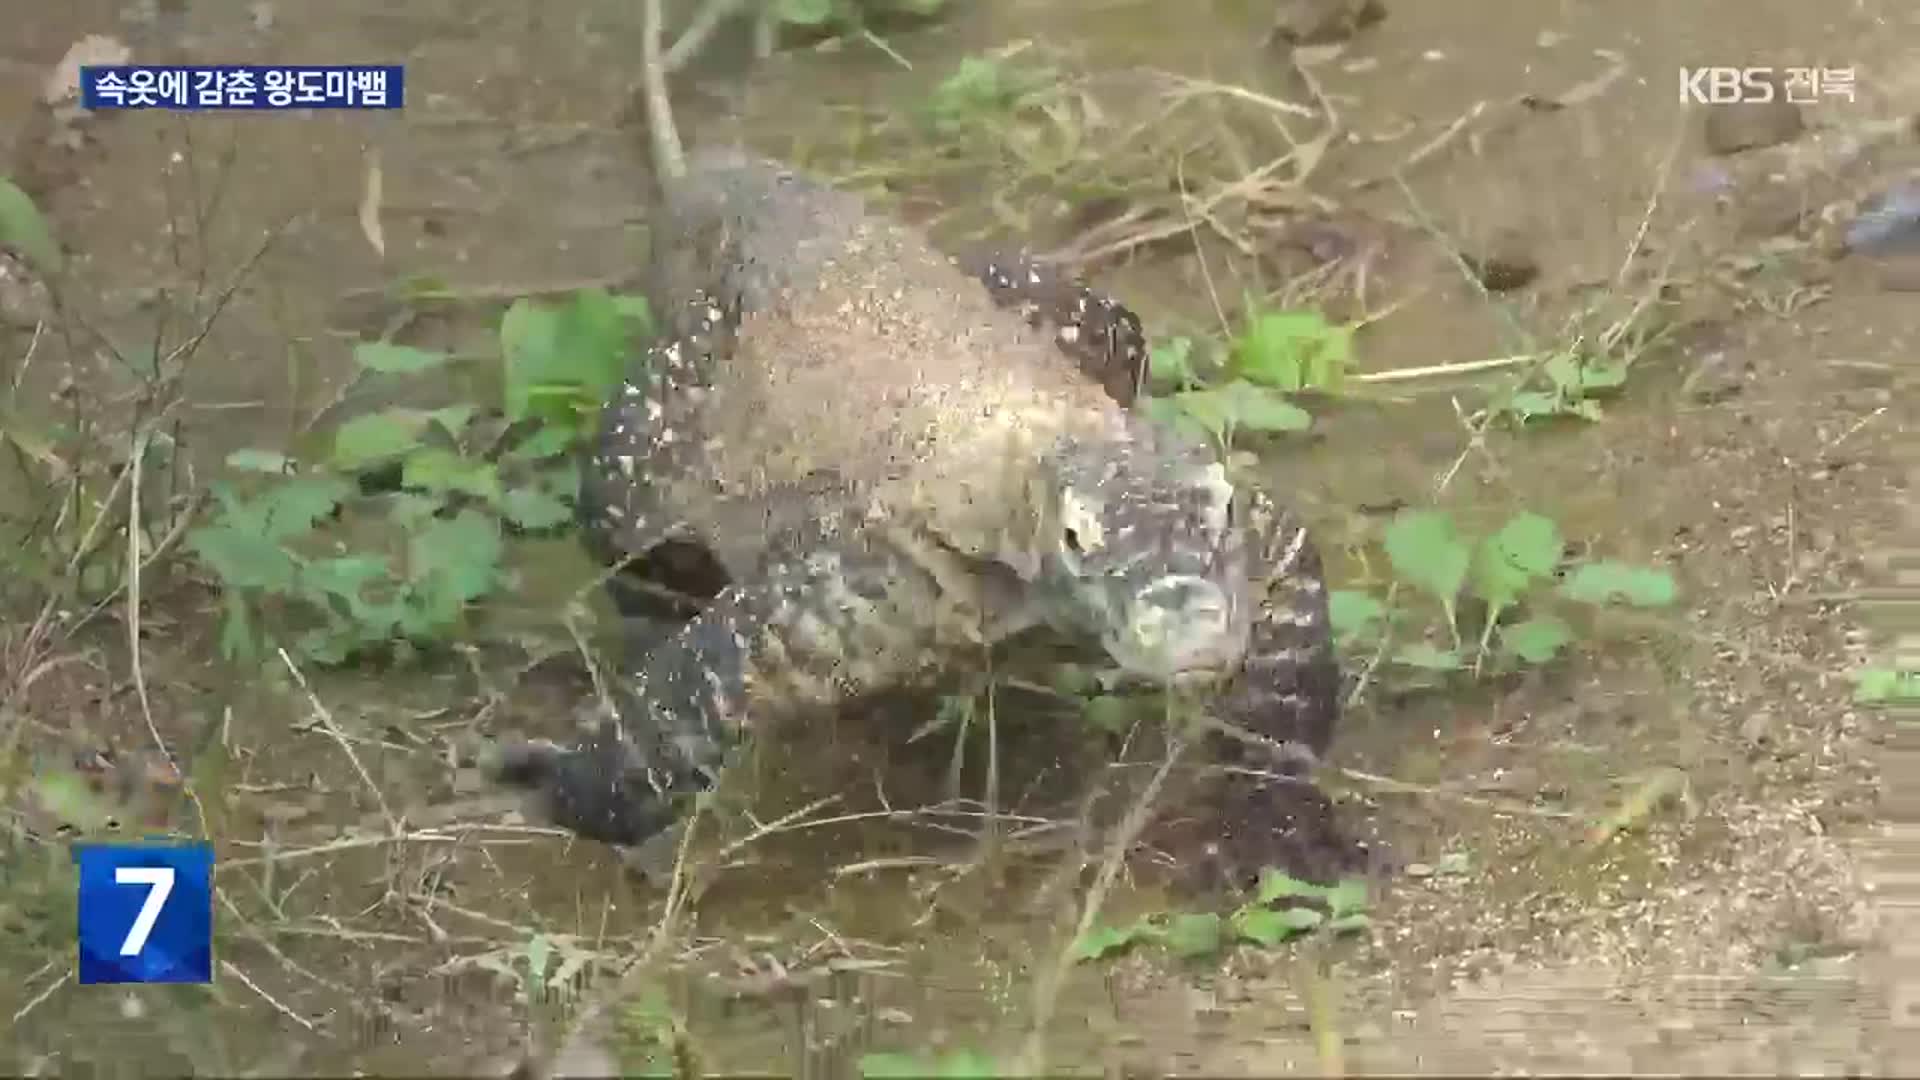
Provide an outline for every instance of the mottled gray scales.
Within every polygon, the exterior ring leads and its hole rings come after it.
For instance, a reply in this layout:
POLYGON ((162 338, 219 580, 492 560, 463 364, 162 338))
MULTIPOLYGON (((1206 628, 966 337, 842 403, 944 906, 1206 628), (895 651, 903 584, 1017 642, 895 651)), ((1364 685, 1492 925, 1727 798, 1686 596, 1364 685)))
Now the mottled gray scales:
POLYGON ((1303 765, 1325 753, 1331 743, 1340 707, 1341 679, 1334 647, 1323 566, 1303 524, 1273 507, 1264 497, 1253 500, 1258 523, 1249 527, 1263 536, 1264 547, 1254 564, 1268 568, 1260 615, 1253 620, 1248 651, 1238 678, 1220 705, 1224 719, 1277 745, 1282 761, 1303 765))
POLYGON ((996 253, 962 263, 987 289, 998 304, 1018 310, 1032 325, 1050 330, 1057 344, 1124 406, 1132 406, 1143 378, 1148 346, 1138 315, 1116 301, 1062 275, 1025 254, 996 253))
MULTIPOLYGON (((696 594, 664 613, 688 621, 631 663, 611 687, 616 715, 573 750, 509 748, 507 775, 545 789, 557 822, 608 842, 635 843, 671 819, 674 796, 709 785, 731 746, 751 728, 780 715, 806 715, 930 679, 953 662, 976 662, 984 648, 1042 622, 1103 652, 1124 675, 1143 683, 1227 679, 1226 719, 1306 760, 1326 749, 1337 714, 1337 685, 1318 559, 1297 524, 1231 478, 1211 448, 1155 428, 1126 410, 1144 347, 1138 320, 1124 308, 1019 257, 963 270, 911 229, 865 213, 859 200, 766 162, 730 153, 692 156, 684 176, 668 180, 657 220, 650 292, 663 332, 607 407, 587 461, 582 508, 594 552, 607 561, 637 560, 639 582, 696 594)), ((1255 813, 1262 796, 1241 793, 1233 812, 1255 813)))

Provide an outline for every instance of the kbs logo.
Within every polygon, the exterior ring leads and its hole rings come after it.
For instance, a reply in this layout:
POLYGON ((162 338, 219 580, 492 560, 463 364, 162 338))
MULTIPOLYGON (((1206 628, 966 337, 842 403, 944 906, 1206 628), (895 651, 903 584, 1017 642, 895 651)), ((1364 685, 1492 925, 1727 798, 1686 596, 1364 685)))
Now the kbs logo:
POLYGON ((1778 91, 1772 68, 1703 67, 1681 69, 1681 102, 1700 104, 1769 103, 1775 100, 1778 91))
POLYGON ((1680 99, 1683 104, 1702 104, 1721 105, 1743 103, 1765 104, 1781 99, 1794 104, 1812 104, 1824 95, 1854 101, 1854 68, 1697 67, 1680 69, 1680 99))

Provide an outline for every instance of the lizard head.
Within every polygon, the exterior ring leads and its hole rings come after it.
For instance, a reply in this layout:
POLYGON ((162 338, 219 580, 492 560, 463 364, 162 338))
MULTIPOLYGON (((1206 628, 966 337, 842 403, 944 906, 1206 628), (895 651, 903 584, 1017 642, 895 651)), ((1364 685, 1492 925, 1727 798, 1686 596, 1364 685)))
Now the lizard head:
POLYGON ((1129 675, 1162 684, 1219 673, 1238 665, 1246 653, 1255 600, 1249 584, 1249 558, 1243 529, 1235 517, 1243 500, 1213 452, 1169 434, 1130 425, 1129 438, 1116 442, 1063 444, 1050 472, 1049 511, 1041 538, 1041 583, 1054 618, 1098 638, 1111 658, 1129 675))

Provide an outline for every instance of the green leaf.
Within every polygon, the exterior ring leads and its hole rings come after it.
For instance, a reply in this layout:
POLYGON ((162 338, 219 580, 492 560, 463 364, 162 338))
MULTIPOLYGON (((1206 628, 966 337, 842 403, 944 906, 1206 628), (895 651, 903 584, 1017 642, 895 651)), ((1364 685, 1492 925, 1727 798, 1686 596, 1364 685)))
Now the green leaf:
POLYGON ((1280 392, 1237 378, 1219 390, 1229 398, 1236 426, 1250 431, 1263 433, 1305 431, 1311 427, 1312 420, 1310 414, 1289 402, 1280 392))
POLYGON ((830 21, 834 13, 832 0, 774 0, 774 10, 779 20, 787 24, 811 27, 821 26, 830 21))
POLYGON ((568 453, 574 447, 580 431, 572 424, 547 422, 542 424, 524 439, 520 441, 508 452, 508 456, 520 460, 538 460, 568 453))
POLYGON ((1326 891, 1325 898, 1331 913, 1335 915, 1344 915, 1364 910, 1368 903, 1368 891, 1366 882, 1361 879, 1348 878, 1340 881, 1326 891))
POLYGON ((502 321, 501 336, 506 365, 506 411, 510 423, 532 416, 552 421, 567 421, 580 404, 604 401, 624 375, 631 332, 630 304, 623 306, 603 290, 581 290, 567 307, 556 311, 525 300, 514 303, 502 321))
POLYGON ((426 415, 428 420, 456 438, 461 434, 476 412, 475 406, 468 404, 456 404, 429 411, 426 415))
POLYGON ((1194 343, 1190 338, 1182 336, 1153 342, 1149 345, 1148 370, 1149 378, 1156 383, 1181 388, 1189 387, 1198 381, 1191 363, 1191 355, 1194 343))
POLYGON ((641 340, 652 339, 656 331, 649 303, 644 296, 625 294, 616 294, 611 297, 614 306, 619 316, 630 324, 632 332, 641 340))
POLYGON ((273 451, 254 449, 240 449, 232 452, 226 459, 226 463, 230 468, 274 474, 286 473, 292 471, 292 462, 283 454, 273 451))
POLYGON ((557 366, 556 355, 559 348, 560 315, 555 311, 528 298, 514 301, 502 318, 500 334, 505 370, 504 405, 508 422, 516 422, 531 415, 528 388, 544 380, 543 373, 557 366))
POLYGON ((1192 958, 1214 954, 1220 950, 1224 940, 1222 920, 1218 914, 1210 913, 1180 913, 1172 917, 1163 935, 1167 948, 1181 958, 1192 958))
POLYGON ((992 1058, 970 1050, 959 1050, 934 1060, 918 1055, 876 1052, 863 1055, 858 1063, 862 1077, 885 1078, 911 1078, 918 1080, 937 1078, 944 1080, 986 1080, 999 1076, 998 1067, 992 1058))
POLYGON ((1071 954, 1074 959, 1083 961, 1099 959, 1127 948, 1142 940, 1149 940, 1159 936, 1159 931, 1147 920, 1143 919, 1129 925, 1119 926, 1110 925, 1096 926, 1077 939, 1072 947, 1071 954))
POLYGON ((1325 920, 1321 913, 1309 908, 1289 908, 1276 910, 1262 907, 1249 907, 1236 912, 1233 919, 1233 928, 1237 937, 1251 941, 1260 946, 1271 948, 1311 930, 1325 920))
POLYGON ((557 527, 572 519, 573 511, 565 502, 544 490, 528 487, 517 487, 506 490, 497 504, 503 516, 520 529, 538 531, 557 527))
POLYGON ((1356 590, 1331 590, 1328 595, 1329 615, 1331 624, 1337 636, 1344 638, 1359 635, 1370 629, 1385 617, 1384 605, 1370 593, 1356 590))
POLYGON ((1063 662, 1052 666, 1049 678, 1051 688, 1058 694, 1075 697, 1090 697, 1098 695, 1101 687, 1098 675, 1095 670, 1087 665, 1063 662))
POLYGON ((58 272, 63 264, 62 252, 46 220, 27 193, 6 177, 0 177, 0 248, 7 248, 17 253, 30 267, 42 273, 58 272))
POLYGON ((444 592, 444 597, 457 601, 453 606, 480 598, 496 585, 502 542, 497 523, 491 517, 468 509, 450 519, 435 519, 422 526, 409 543, 409 577, 413 582, 432 583, 444 592))
POLYGON ((1224 434, 1223 419, 1214 419, 1203 415, 1197 416, 1188 410, 1182 402, 1185 393, 1168 396, 1142 396, 1137 403, 1138 410, 1155 424, 1201 440, 1221 438, 1224 434), (1217 426, 1210 426, 1210 419, 1217 426))
POLYGON ((626 364, 632 332, 621 305, 603 289, 587 289, 577 293, 562 322, 560 343, 568 366, 560 373, 565 377, 556 380, 579 387, 594 401, 604 401, 620 383, 626 364))
POLYGON ((282 541, 308 532, 320 521, 331 515, 350 490, 350 485, 341 478, 318 474, 281 481, 251 500, 241 500, 226 485, 214 484, 214 492, 222 507, 220 524, 276 541, 282 541))
POLYGON ((434 369, 446 364, 450 358, 449 353, 433 351, 387 342, 374 341, 357 344, 354 353, 355 362, 365 370, 390 374, 414 374, 434 369))
POLYGON ((253 660, 257 655, 256 638, 253 632, 249 605, 244 594, 236 590, 225 590, 222 599, 223 615, 220 639, 220 652, 223 659, 231 661, 253 660))
POLYGON ((1560 352, 1549 358, 1541 369, 1549 381, 1567 397, 1577 398, 1583 384, 1579 363, 1576 357, 1568 352, 1560 352))
POLYGON ((86 834, 102 829, 117 816, 117 809, 111 800, 95 792, 92 785, 76 771, 66 768, 37 771, 27 782, 38 808, 56 821, 86 834))
POLYGON ((302 634, 295 643, 295 648, 302 658, 322 666, 333 667, 344 664, 352 654, 356 643, 350 629, 345 632, 332 627, 312 629, 302 634))
POLYGON ((1233 371, 1263 386, 1291 392, 1306 389, 1338 389, 1351 362, 1351 329, 1331 325, 1316 312, 1268 312, 1255 315, 1244 334, 1233 345, 1233 371))
POLYGON ((568 502, 577 501, 580 484, 579 464, 576 459, 569 457, 535 472, 534 478, 538 487, 549 494, 568 502))
POLYGON ((1613 389, 1625 384, 1629 365, 1623 361, 1584 360, 1573 354, 1564 352, 1551 357, 1543 367, 1545 375, 1566 398, 1577 399, 1590 391, 1613 389))
POLYGON ((544 988, 548 969, 554 953, 552 942, 545 934, 535 933, 528 940, 523 948, 523 955, 527 964, 530 984, 537 989, 544 988))
POLYGON ((304 567, 302 582, 312 592, 342 601, 365 635, 383 637, 390 634, 397 618, 389 606, 372 602, 365 595, 368 586, 378 583, 391 588, 393 584, 391 568, 384 558, 363 555, 337 557, 313 562, 304 567))
POLYGON ((1564 411, 1562 399, 1558 394, 1536 391, 1523 391, 1512 394, 1509 403, 1509 408, 1524 421, 1540 417, 1555 415, 1564 411))
POLYGON ((1556 524, 1550 519, 1535 513, 1524 512, 1514 516, 1498 532, 1484 540, 1477 550, 1473 573, 1473 590, 1495 610, 1489 618, 1497 618, 1499 611, 1515 603, 1534 581, 1547 576, 1557 567, 1564 553, 1564 544, 1556 524))
POLYGON ((1133 726, 1135 715, 1131 702, 1123 697, 1111 695, 1100 695, 1087 700, 1083 707, 1083 718, 1090 726, 1115 734, 1125 734, 1133 726))
POLYGON ((1226 440, 1237 427, 1257 432, 1301 431, 1311 427, 1311 417, 1276 392, 1256 385, 1243 379, 1237 379, 1222 386, 1176 393, 1169 399, 1178 410, 1197 424, 1205 433, 1218 440, 1226 440))
POLYGON ((277 544, 256 532, 222 525, 194 529, 188 536, 188 544, 228 588, 253 588, 285 592, 294 586, 298 567, 292 556, 277 544))
POLYGON ((1672 575, 1663 570, 1609 561, 1582 564, 1562 584, 1561 592, 1570 599, 1591 604, 1604 604, 1620 600, 1637 607, 1661 607, 1671 605, 1677 599, 1677 587, 1672 575))
POLYGON ((1452 522, 1445 514, 1435 511, 1408 511, 1399 515, 1386 531, 1385 548, 1396 575, 1403 581, 1423 590, 1441 603, 1451 619, 1457 597, 1466 577, 1470 556, 1468 548, 1457 538, 1452 522))
POLYGON ((496 466, 489 462, 469 460, 453 451, 437 447, 425 447, 410 454, 403 464, 402 485, 407 488, 441 493, 458 492, 493 501, 501 498, 501 485, 496 466))
POLYGON ((1318 926, 1325 917, 1310 907, 1284 907, 1278 911, 1269 907, 1242 907, 1233 917, 1233 931, 1236 937, 1270 949, 1276 945, 1282 945, 1318 926))
POLYGON ((923 1078, 929 1076, 932 1070, 924 1059, 912 1055, 888 1052, 873 1052, 862 1056, 859 1063, 861 1076, 887 1080, 895 1078, 923 1078))
POLYGON ((344 423, 336 430, 332 462, 336 468, 351 472, 401 456, 418 447, 428 421, 427 414, 410 409, 391 409, 383 412, 357 417, 344 423))
POLYGON ((1329 893, 1328 888, 1302 881, 1273 868, 1268 868, 1262 871, 1256 895, 1256 903, 1261 906, 1270 906, 1282 900, 1303 898, 1324 899, 1329 893))
POLYGON ((1629 365, 1624 361, 1605 362, 1589 361, 1582 366, 1581 375, 1581 384, 1585 390, 1600 390, 1617 388, 1625 384, 1629 365))
POLYGON ((415 530, 439 512, 444 504, 441 498, 409 492, 401 492, 392 496, 389 503, 388 516, 393 523, 408 531, 415 530))
POLYGON ((1854 673, 1855 686, 1854 701, 1864 704, 1909 703, 1920 701, 1920 672, 1885 668, 1867 668, 1854 673))
POLYGON ((1443 650, 1424 641, 1407 645, 1395 653, 1394 659, 1401 664, 1425 670, 1440 671, 1457 671, 1464 666, 1457 650, 1443 650))
POLYGON ((271 539, 284 540, 306 533, 331 515, 351 491, 350 484, 335 476, 317 475, 281 483, 255 502, 258 512, 257 526, 262 533, 271 539))
POLYGON ((1501 638, 1504 649, 1529 664, 1544 664, 1552 660, 1573 638, 1572 631, 1565 622, 1552 616, 1538 616, 1502 629, 1501 638))

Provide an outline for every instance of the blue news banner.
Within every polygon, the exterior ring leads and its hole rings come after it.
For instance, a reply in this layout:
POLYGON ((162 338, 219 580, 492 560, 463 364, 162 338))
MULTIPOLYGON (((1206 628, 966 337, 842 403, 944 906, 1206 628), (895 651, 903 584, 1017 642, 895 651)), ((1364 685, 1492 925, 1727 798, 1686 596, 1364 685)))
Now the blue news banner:
POLYGON ((78 965, 81 984, 140 983, 209 983, 212 975, 212 884, 213 852, 210 844, 80 844, 73 849, 78 868, 78 965))
POLYGON ((80 68, 81 105, 90 110, 130 110, 157 109, 174 111, 400 109, 404 106, 405 72, 401 65, 315 66, 283 65, 253 66, 229 65, 85 65, 80 68))

